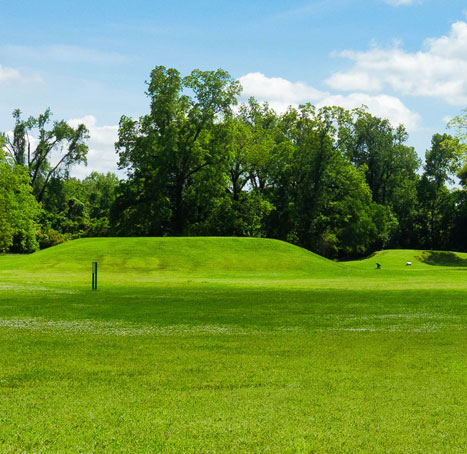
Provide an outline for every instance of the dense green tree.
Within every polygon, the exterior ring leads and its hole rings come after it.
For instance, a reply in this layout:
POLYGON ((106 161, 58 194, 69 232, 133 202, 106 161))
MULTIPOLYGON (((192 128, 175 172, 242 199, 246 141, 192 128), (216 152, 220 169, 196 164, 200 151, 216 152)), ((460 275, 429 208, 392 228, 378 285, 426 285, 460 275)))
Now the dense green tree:
POLYGON ((269 226, 272 237, 279 234, 281 238, 292 241, 326 256, 345 256, 366 253, 373 244, 387 240, 389 213, 381 206, 373 202, 363 171, 356 169, 335 145, 334 138, 336 131, 331 111, 327 109, 318 110, 307 104, 298 110, 290 109, 281 119, 283 133, 274 153, 269 194, 275 209, 271 214, 269 226))
POLYGON ((38 245, 36 240, 37 224, 37 219, 40 211, 40 207, 31 192, 31 188, 27 171, 25 167, 15 164, 11 158, 4 152, 4 138, 0 136, 0 252, 10 251, 21 252, 30 252, 35 250, 38 245))
POLYGON ((12 136, 7 138, 7 149, 16 164, 28 167, 31 184, 38 201, 42 200, 46 189, 52 178, 68 178, 70 168, 76 163, 86 163, 88 148, 85 142, 89 137, 87 128, 82 124, 74 128, 63 120, 52 122, 50 109, 36 117, 31 116, 26 120, 21 117, 22 112, 18 109, 13 112, 15 123, 12 136))
POLYGON ((225 150, 226 160, 225 164, 228 183, 226 190, 231 196, 233 201, 238 201, 242 192, 245 190, 249 182, 252 169, 252 159, 254 142, 252 129, 250 125, 237 117, 228 117, 222 124, 217 127, 217 135, 219 136, 218 147, 225 150))
POLYGON ((387 119, 378 118, 361 108, 348 111, 341 108, 334 107, 329 109, 337 124, 336 142, 338 147, 347 158, 358 168, 364 170, 367 182, 371 190, 373 201, 380 205, 387 206, 392 212, 397 220, 398 228, 392 233, 391 247, 414 247, 416 239, 413 233, 417 216, 417 183, 419 178, 417 172, 420 165, 420 161, 413 147, 406 146, 408 135, 403 125, 394 128, 387 119))
POLYGON ((391 203, 400 196, 402 188, 406 179, 413 179, 416 171, 420 164, 416 153, 414 149, 405 145, 408 135, 402 124, 395 129, 388 120, 379 118, 372 115, 364 109, 355 109, 351 111, 346 111, 338 108, 334 108, 339 125, 338 134, 338 144, 342 151, 355 166, 365 168, 366 178, 373 195, 373 199, 376 203, 387 205, 391 203))
POLYGON ((250 98, 247 104, 243 104, 239 110, 239 120, 248 126, 251 131, 251 141, 248 153, 248 171, 249 175, 248 182, 250 187, 262 193, 266 191, 270 182, 271 167, 273 160, 273 155, 277 146, 283 139, 282 133, 279 129, 279 118, 274 110, 271 109, 267 103, 258 103, 254 98, 250 98))
POLYGON ((119 181, 118 177, 113 173, 109 172, 105 174, 94 171, 81 181, 76 179, 70 180, 72 186, 74 186, 74 191, 80 200, 84 202, 87 207, 89 217, 93 219, 108 218, 115 199, 115 194, 119 181))
POLYGON ((435 134, 432 139, 431 148, 426 152, 425 159, 424 172, 418 184, 418 197, 420 208, 420 227, 419 240, 424 247, 435 249, 446 248, 450 241, 450 231, 453 219, 455 197, 446 185, 454 183, 454 179, 461 167, 461 155, 458 139, 448 135, 435 134))
POLYGON ((401 199, 415 197, 415 172, 418 162, 413 149, 405 145, 406 134, 403 128, 394 129, 388 121, 373 117, 361 109, 350 112, 336 108, 316 109, 309 104, 279 116, 265 104, 259 104, 253 99, 233 113, 231 108, 240 90, 238 85, 224 71, 208 72, 195 71, 184 79, 176 70, 157 66, 151 74, 147 93, 151 102, 151 112, 137 120, 122 116, 117 147, 120 168, 126 169, 129 178, 119 185, 111 219, 119 232, 130 235, 197 234, 265 235, 291 241, 326 255, 349 255, 367 253, 371 248, 387 245, 398 228, 403 212, 401 199))
POLYGON ((455 136, 446 139, 444 145, 454 156, 450 163, 445 168, 448 175, 447 179, 451 184, 459 182, 462 188, 454 187, 450 192, 452 193, 450 210, 448 218, 451 229, 449 233, 449 249, 460 251, 467 251, 467 238, 465 234, 467 230, 467 109, 459 115, 455 117, 448 123, 448 127, 453 130, 455 136), (452 177, 454 173, 457 178, 452 177))
POLYGON ((212 207, 206 223, 206 233, 227 235, 258 236, 264 235, 264 220, 273 208, 266 196, 265 190, 269 174, 267 167, 274 145, 274 126, 277 121, 277 115, 265 104, 261 105, 251 98, 248 103, 241 105, 237 114, 225 116, 223 121, 217 124, 214 129, 215 143, 215 152, 222 158, 219 162, 224 176, 225 189, 219 196, 212 207))
POLYGON ((97 172, 93 172, 83 180, 72 178, 64 179, 52 178, 42 201, 45 210, 41 217, 42 228, 40 234, 41 247, 49 246, 70 238, 93 236, 108 236, 112 230, 110 223, 110 213, 115 200, 116 189, 120 180, 112 173, 102 174, 97 172))
POLYGON ((136 120, 123 116, 120 121, 119 139, 116 144, 120 168, 127 170, 128 180, 121 185, 117 198, 116 208, 118 215, 117 223, 120 232, 132 234, 137 227, 141 234, 184 233, 189 222, 199 223, 206 211, 202 205, 208 204, 212 195, 218 193, 222 187, 221 176, 217 170, 220 154, 214 149, 213 130, 216 121, 230 112, 240 90, 239 84, 223 70, 211 71, 194 70, 189 76, 183 78, 177 70, 158 66, 151 73, 147 94, 150 99, 150 113, 136 120))
POLYGON ((458 139, 446 134, 435 134, 432 138, 431 145, 431 149, 427 150, 425 155, 424 174, 435 186, 436 190, 438 190, 447 183, 454 183, 454 179, 461 167, 461 150, 458 139))
POLYGON ((446 249, 450 250, 467 252, 467 191, 464 189, 456 189, 452 191, 450 209, 448 214, 449 228, 449 242, 446 246, 446 249))

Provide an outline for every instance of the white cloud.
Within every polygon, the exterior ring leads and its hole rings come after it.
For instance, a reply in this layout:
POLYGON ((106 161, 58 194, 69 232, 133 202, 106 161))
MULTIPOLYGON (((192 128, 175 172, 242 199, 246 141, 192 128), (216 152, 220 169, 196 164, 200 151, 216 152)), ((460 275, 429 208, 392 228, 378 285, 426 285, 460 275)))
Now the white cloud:
POLYGON ((13 68, 5 67, 4 68, 1 64, 0 67, 0 82, 9 82, 15 80, 21 79, 21 73, 17 70, 13 68))
POLYGON ((384 88, 389 88, 400 94, 405 95, 438 98, 452 105, 465 105, 467 101, 467 22, 458 22, 453 24, 449 35, 438 38, 427 39, 423 50, 413 53, 407 52, 397 46, 389 49, 383 49, 375 47, 363 52, 344 51, 340 55, 353 61, 355 65, 347 71, 334 74, 325 81, 332 89, 349 91, 358 90, 368 92, 381 92, 384 88))
POLYGON ((429 51, 433 56, 437 56, 441 58, 450 58, 461 59, 465 62, 467 62, 467 22, 455 22, 451 28, 451 32, 449 36, 443 36, 439 38, 430 38, 426 40, 429 51))
POLYGON ((382 88, 382 84, 380 80, 371 76, 363 71, 358 70, 345 73, 336 73, 325 82, 332 87, 338 89, 345 86, 345 90, 358 90, 370 92, 379 92, 382 88))
POLYGON ((410 133, 419 127, 420 121, 420 115, 406 107, 399 98, 387 95, 371 95, 363 93, 353 93, 348 95, 332 95, 322 100, 318 105, 319 107, 337 105, 349 109, 360 107, 363 105, 367 106, 370 113, 378 117, 386 118, 395 126, 403 124, 410 133))
POLYGON ((304 102, 316 102, 328 94, 322 92, 302 82, 291 82, 285 79, 277 77, 268 77, 261 73, 256 72, 254 73, 249 73, 239 78, 239 80, 243 88, 242 97, 247 98, 252 96, 263 101, 268 101, 271 107, 280 112, 285 111, 289 105, 297 105, 304 102))
POLYGON ((87 158, 88 162, 88 166, 80 165, 73 167, 72 171, 72 175, 79 178, 84 178, 93 171, 105 173, 110 171, 116 173, 120 176, 123 176, 122 171, 119 172, 117 166, 118 157, 115 151, 114 144, 118 138, 118 126, 98 126, 96 118, 90 114, 84 117, 69 120, 68 124, 73 127, 77 127, 81 123, 85 124, 89 131, 90 137, 88 141, 89 150, 87 158))
MULTIPOLYGON (((337 105, 349 109, 366 105, 371 113, 379 117, 388 118, 393 125, 404 124, 409 131, 417 130, 420 120, 419 115, 408 108, 397 97, 385 95, 370 95, 366 93, 359 92, 343 95, 320 91, 311 86, 301 82, 291 82, 282 78, 270 78, 260 73, 249 73, 239 79, 243 87, 243 99, 253 96, 260 101, 267 101, 272 108, 278 112, 283 112, 291 105, 295 107, 306 102, 310 102, 319 107, 337 105)), ((355 90, 360 89, 355 83, 355 90)))
POLYGON ((95 49, 91 49, 78 46, 64 45, 36 46, 29 46, 7 45, 0 48, 1 52, 6 55, 29 60, 36 59, 42 60, 46 59, 66 63, 76 63, 105 64, 121 64, 129 61, 129 57, 120 53, 112 52, 103 52, 95 49))

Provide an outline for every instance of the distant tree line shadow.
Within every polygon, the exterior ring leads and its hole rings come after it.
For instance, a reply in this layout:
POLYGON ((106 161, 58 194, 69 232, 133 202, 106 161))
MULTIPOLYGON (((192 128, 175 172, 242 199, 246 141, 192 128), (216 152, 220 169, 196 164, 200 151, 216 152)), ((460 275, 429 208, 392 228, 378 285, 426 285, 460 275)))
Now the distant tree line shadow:
POLYGON ((441 251, 425 251, 419 256, 420 261, 429 265, 438 266, 466 267, 467 267, 467 259, 460 258, 455 252, 441 251))

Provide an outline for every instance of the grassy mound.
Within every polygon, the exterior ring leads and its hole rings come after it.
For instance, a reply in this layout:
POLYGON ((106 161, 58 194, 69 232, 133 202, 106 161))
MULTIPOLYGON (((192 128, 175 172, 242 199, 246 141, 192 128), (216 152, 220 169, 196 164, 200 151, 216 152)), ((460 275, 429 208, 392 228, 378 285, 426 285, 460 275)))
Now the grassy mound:
POLYGON ((281 241, 265 239, 245 238, 193 237, 187 238, 91 238, 72 241, 26 256, 7 256, 0 258, 0 269, 19 268, 27 270, 47 269, 51 272, 88 272, 92 261, 98 261, 100 270, 113 273, 159 273, 163 272, 183 274, 216 276, 254 273, 271 275, 286 274, 304 275, 327 272, 332 274, 341 270, 339 265, 304 249, 281 241))
POLYGON ((465 287, 466 281, 459 271, 467 270, 467 255, 450 252, 407 250, 388 250, 379 252, 366 259, 342 263, 334 262, 304 249, 278 240, 246 238, 204 237, 153 238, 90 238, 71 241, 30 255, 8 255, 0 257, 0 283, 27 281, 29 286, 39 285, 64 285, 73 288, 89 286, 91 274, 91 262, 97 261, 99 265, 99 282, 107 287, 113 285, 132 287, 136 284, 149 286, 156 285, 172 285, 180 282, 198 284, 209 283, 223 285, 229 283, 233 285, 262 286, 276 285, 309 288, 419 288, 428 286, 449 285, 454 288, 465 287), (381 269, 376 269, 376 263, 381 264, 381 269), (413 266, 405 266, 410 261, 413 266))

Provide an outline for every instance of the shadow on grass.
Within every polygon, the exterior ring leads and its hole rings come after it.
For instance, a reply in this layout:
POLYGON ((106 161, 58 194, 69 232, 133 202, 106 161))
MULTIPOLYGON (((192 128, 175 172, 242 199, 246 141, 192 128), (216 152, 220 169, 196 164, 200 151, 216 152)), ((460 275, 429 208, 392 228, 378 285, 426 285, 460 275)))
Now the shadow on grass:
POLYGON ((467 267, 467 259, 460 258, 455 252, 441 251, 424 251, 420 256, 420 261, 426 264, 436 266, 466 267, 467 267))

